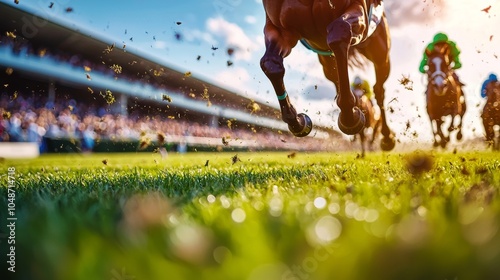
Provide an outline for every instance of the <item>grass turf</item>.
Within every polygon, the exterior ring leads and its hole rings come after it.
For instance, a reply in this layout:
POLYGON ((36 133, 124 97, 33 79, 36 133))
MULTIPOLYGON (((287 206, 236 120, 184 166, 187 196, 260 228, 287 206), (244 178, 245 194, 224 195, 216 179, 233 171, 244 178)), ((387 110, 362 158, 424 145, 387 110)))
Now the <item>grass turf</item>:
POLYGON ((4 160, 0 166, 3 182, 0 191, 0 220, 7 221, 8 198, 7 177, 9 167, 15 167, 15 274, 8 271, 9 229, 2 227, 1 251, 2 273, 15 279, 296 279, 498 279, 500 258, 500 158, 497 153, 472 152, 453 154, 440 153, 420 154, 373 153, 359 160, 354 153, 333 154, 241 153, 237 155, 226 153, 171 155, 163 159, 157 154, 135 154, 51 155, 32 160, 4 160))

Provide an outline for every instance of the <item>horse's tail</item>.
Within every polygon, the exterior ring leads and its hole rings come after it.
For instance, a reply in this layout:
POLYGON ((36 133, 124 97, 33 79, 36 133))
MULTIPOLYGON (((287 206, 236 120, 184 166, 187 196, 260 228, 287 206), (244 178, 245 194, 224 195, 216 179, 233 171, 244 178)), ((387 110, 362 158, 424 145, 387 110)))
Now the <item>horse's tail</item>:
POLYGON ((349 57, 348 62, 350 68, 352 69, 357 68, 357 69, 366 70, 367 65, 369 61, 368 59, 359 52, 359 50, 354 47, 350 47, 348 57, 349 57))

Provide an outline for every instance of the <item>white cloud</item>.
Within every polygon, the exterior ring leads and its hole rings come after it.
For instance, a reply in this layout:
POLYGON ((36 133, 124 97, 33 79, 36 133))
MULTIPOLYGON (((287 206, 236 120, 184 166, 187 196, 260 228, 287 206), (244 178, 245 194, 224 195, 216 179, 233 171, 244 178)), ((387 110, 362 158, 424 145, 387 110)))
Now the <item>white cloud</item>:
POLYGON ((245 17, 245 21, 250 24, 255 24, 257 21, 256 17, 249 15, 245 17))
POLYGON ((166 43, 168 42, 162 41, 155 41, 152 45, 153 48, 158 49, 166 49, 168 44, 166 43))
POLYGON ((223 42, 227 47, 231 47, 235 49, 235 60, 243 60, 250 61, 252 57, 252 53, 262 47, 256 41, 249 38, 245 33, 241 27, 233 23, 227 21, 220 17, 218 18, 209 18, 206 23, 207 29, 214 36, 223 40, 223 42))
POLYGON ((183 33, 185 40, 189 42, 193 42, 199 40, 207 43, 213 45, 217 43, 217 40, 210 33, 201 31, 197 29, 193 29, 195 30, 190 30, 183 33))
POLYGON ((385 9, 388 21, 392 28, 403 28, 409 24, 416 24, 420 25, 433 23, 439 21, 442 17, 446 16, 446 12, 448 11, 449 7, 448 1, 442 0, 425 1, 417 0, 408 0, 404 1, 396 0, 392 0, 388 1, 384 1, 385 5, 385 9))

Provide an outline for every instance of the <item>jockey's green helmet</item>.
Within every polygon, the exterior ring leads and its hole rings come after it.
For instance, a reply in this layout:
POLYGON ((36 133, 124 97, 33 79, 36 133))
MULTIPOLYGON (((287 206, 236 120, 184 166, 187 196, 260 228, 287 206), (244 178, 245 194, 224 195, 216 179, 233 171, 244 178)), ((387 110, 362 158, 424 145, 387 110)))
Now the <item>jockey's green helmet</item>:
POLYGON ((447 42, 448 40, 448 36, 446 34, 439 32, 441 33, 438 33, 434 36, 433 41, 436 42, 447 42))

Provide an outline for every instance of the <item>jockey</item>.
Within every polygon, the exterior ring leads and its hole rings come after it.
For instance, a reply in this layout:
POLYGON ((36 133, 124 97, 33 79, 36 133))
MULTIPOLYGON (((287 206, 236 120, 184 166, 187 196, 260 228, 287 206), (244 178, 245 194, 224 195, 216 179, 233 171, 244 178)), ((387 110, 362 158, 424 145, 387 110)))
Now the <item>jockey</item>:
MULTIPOLYGON (((426 49, 430 51, 434 50, 435 45, 439 43, 445 43, 449 45, 451 49, 450 50, 450 58, 453 63, 454 61, 453 69, 457 69, 461 68, 462 65, 459 58, 460 51, 456 45, 453 41, 449 40, 447 35, 443 33, 437 33, 434 37, 432 42, 427 45, 426 49)), ((427 64, 427 55, 424 51, 424 55, 422 60, 420 64, 419 70, 421 73, 425 73, 425 67, 427 64)))
MULTIPOLYGON (((360 89, 363 93, 362 95, 366 95, 366 96, 370 101, 373 95, 372 89, 369 84, 368 81, 362 79, 358 76, 357 75, 354 79, 353 83, 351 85, 351 90, 355 93, 356 93, 356 89, 360 89)), ((362 96, 357 96, 360 97, 362 96)))
POLYGON ((498 82, 498 79, 496 75, 492 73, 492 74, 489 75, 488 79, 485 80, 482 85, 481 92, 481 96, 482 98, 486 98, 487 96, 487 91, 486 93, 487 87, 487 85, 492 82, 498 82))
MULTIPOLYGON (((450 48, 450 59, 453 64, 452 69, 459 69, 462 65, 459 58, 460 51, 456 45, 456 43, 450 40, 446 34, 439 32, 434 37, 432 42, 427 45, 426 50, 432 51, 433 51, 436 45, 440 43, 446 43, 450 48)), ((425 73, 425 68, 428 59, 426 51, 424 51, 423 58, 420 64, 419 70, 421 73, 425 73)), ((463 92, 462 87, 464 85, 459 79, 458 75, 453 71, 452 75, 457 84, 459 85, 461 93, 459 94, 463 96, 463 92)), ((426 93, 427 95, 427 90, 426 93)))

